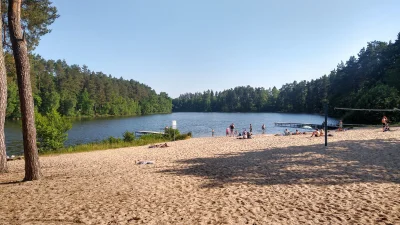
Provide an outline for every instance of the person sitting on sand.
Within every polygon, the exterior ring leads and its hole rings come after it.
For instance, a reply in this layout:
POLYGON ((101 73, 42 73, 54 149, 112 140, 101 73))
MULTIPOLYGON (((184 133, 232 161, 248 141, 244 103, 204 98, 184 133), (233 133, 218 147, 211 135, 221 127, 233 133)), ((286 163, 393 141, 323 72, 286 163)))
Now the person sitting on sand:
POLYGON ((301 134, 297 129, 296 130, 292 135, 297 135, 301 134))
POLYGON ((383 132, 390 131, 390 128, 388 123, 387 123, 383 130, 383 132))
POLYGON ((324 134, 324 130, 322 129, 320 129, 320 136, 323 136, 324 134))
POLYGON ((247 133, 246 129, 244 129, 243 134, 243 138, 246 139, 247 137, 247 133))
POLYGON ((312 134, 311 137, 316 136, 314 137, 319 137, 320 136, 320 132, 317 128, 312 134))
POLYGON ((288 131, 288 129, 285 129, 284 134, 286 136, 291 135, 291 133, 292 132, 288 131))

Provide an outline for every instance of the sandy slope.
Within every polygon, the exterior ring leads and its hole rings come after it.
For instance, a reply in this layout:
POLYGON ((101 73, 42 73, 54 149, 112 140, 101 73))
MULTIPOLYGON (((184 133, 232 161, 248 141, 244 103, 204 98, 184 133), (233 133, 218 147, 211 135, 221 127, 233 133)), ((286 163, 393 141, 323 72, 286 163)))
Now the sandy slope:
POLYGON ((400 224, 400 129, 384 133, 377 129, 365 129, 334 133, 329 139, 328 148, 323 145, 324 138, 311 138, 307 135, 280 137, 260 135, 251 140, 240 140, 228 137, 200 138, 169 143, 169 148, 151 148, 147 146, 45 157, 40 158, 44 177, 39 181, 21 183, 24 166, 22 160, 9 162, 10 173, 0 175, 0 224, 400 224), (137 165, 136 160, 154 160, 154 165, 137 165))

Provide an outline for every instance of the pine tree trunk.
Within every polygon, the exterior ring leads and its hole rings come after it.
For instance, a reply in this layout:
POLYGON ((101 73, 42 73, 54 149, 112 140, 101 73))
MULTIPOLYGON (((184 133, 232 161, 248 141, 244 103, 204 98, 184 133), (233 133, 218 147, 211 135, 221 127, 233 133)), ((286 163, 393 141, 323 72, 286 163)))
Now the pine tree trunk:
MULTIPOLYGON (((4 58, 2 41, 2 19, 0 16, 0 173, 8 172, 7 171, 7 164, 5 138, 4 127, 6 111, 7 101, 7 81, 4 58)), ((1 0, 0 2, 0 12, 1 10, 1 0)))
POLYGON ((25 169, 25 181, 38 180, 41 174, 37 147, 36 142, 36 132, 34 116, 34 107, 30 77, 30 67, 27 46, 21 26, 20 18, 21 8, 21 0, 9 0, 8 15, 10 37, 12 44, 13 53, 15 61, 17 74, 22 121, 23 143, 24 147, 25 169))

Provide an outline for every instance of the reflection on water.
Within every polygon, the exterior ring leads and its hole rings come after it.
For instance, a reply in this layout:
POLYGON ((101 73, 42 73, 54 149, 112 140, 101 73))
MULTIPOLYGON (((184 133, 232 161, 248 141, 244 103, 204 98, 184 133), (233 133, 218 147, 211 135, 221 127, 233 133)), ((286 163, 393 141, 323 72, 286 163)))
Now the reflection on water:
MULTIPOLYGON (((324 121, 324 117, 319 115, 301 114, 267 113, 173 113, 171 114, 164 114, 133 117, 115 117, 87 118, 77 119, 73 120, 73 127, 68 133, 68 139, 64 145, 72 145, 98 141, 102 140, 110 136, 119 137, 126 131, 136 131, 140 130, 153 131, 162 131, 167 126, 171 126, 173 120, 177 120, 177 128, 183 133, 191 131, 194 137, 207 137, 212 135, 211 131, 214 129, 216 136, 224 136, 226 128, 233 122, 237 130, 241 132, 244 128, 248 130, 251 122, 253 129, 253 133, 258 134, 262 133, 261 127, 263 123, 266 125, 266 133, 282 133, 285 128, 279 127, 274 127, 274 122, 291 122, 320 124, 324 121)), ((7 151, 8 155, 15 154, 22 154, 23 150, 21 128, 21 121, 6 121, 5 129, 6 137, 7 151)), ((336 124, 337 120, 332 118, 328 118, 328 124, 336 124)))
POLYGON ((17 121, 6 121, 5 124, 5 134, 7 151, 7 155, 11 156, 12 155, 18 155, 22 154, 23 150, 22 133, 22 128, 21 121, 19 120, 17 121))

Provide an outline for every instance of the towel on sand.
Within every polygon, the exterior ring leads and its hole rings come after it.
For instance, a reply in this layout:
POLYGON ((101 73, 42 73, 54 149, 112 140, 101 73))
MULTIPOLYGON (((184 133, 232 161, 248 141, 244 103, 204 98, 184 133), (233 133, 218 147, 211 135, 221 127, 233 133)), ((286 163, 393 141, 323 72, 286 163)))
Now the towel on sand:
POLYGON ((154 161, 145 161, 141 160, 136 163, 137 164, 144 164, 142 165, 149 164, 154 164, 154 161))

